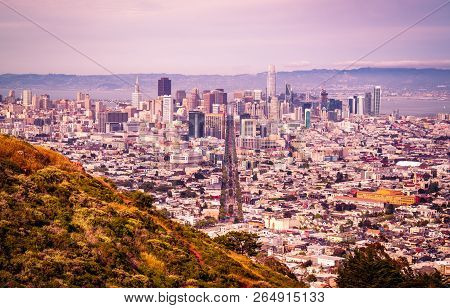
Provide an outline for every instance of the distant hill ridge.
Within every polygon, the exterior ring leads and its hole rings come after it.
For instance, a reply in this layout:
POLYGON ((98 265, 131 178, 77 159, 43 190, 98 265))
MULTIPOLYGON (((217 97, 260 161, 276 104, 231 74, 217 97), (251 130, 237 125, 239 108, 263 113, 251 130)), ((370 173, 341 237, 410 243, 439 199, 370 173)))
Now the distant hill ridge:
POLYGON ((305 285, 274 269, 271 262, 257 263, 242 255, 231 252, 213 241, 206 235, 190 227, 175 223, 151 207, 150 196, 139 193, 122 193, 117 191, 112 183, 105 179, 95 178, 84 172, 81 166, 73 163, 63 156, 50 150, 34 146, 12 137, 0 135, 0 287, 220 287, 299 287, 305 285))
MULTIPOLYGON (((28 88, 40 93, 52 91, 100 91, 116 98, 129 99, 137 75, 139 75, 142 90, 149 96, 156 97, 157 81, 161 76, 168 76, 172 81, 172 95, 178 89, 189 90, 193 88, 208 89, 223 88, 229 92, 236 90, 255 89, 266 89, 266 72, 255 74, 223 75, 190 75, 157 73, 147 74, 117 74, 122 80, 110 75, 76 75, 54 74, 45 75, 33 74, 6 74, 0 75, 0 89, 14 89, 18 90, 28 88)), ((321 69, 286 72, 277 72, 277 90, 280 94, 284 89, 285 83, 290 83, 295 91, 316 90, 322 82, 335 75, 335 77, 324 85, 325 88, 340 88, 344 87, 361 88, 373 85, 380 85, 384 88, 395 89, 434 89, 438 86, 444 86, 450 90, 450 69, 380 68, 361 68, 349 70, 333 70, 321 69)))

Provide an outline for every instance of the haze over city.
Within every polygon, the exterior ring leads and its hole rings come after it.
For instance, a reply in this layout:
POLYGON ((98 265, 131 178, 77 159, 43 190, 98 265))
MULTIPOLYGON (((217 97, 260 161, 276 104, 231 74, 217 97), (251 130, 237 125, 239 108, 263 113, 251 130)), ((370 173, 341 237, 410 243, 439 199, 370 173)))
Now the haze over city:
MULTIPOLYGON (((363 1, 353 0, 340 1, 324 0, 255 0, 237 1, 233 0, 189 1, 180 0, 162 1, 141 1, 137 0, 115 1, 98 0, 94 1, 40 1, 19 0, 7 2, 16 10, 99 62, 115 73, 237 74, 264 72, 268 63, 275 63, 279 71, 318 68, 342 68, 421 18, 440 4, 440 0, 363 1)), ((106 72, 4 6, 0 12, 0 41, 9 43, 0 50, 0 73, 40 73, 105 74, 106 72)), ((366 59, 358 63, 355 67, 421 67, 450 68, 450 7, 446 6, 436 13, 366 59)))
POLYGON ((0 299, 8 306, 37 307, 27 294, 29 288, 51 288, 51 295, 40 289, 35 292, 45 308, 58 307, 68 299, 73 307, 116 307, 119 302, 111 296, 91 301, 89 296, 73 296, 73 288, 85 295, 85 289, 108 288, 124 302, 147 302, 153 305, 195 303, 332 303, 328 306, 362 307, 440 307, 447 298, 440 292, 426 293, 425 288, 447 288, 450 283, 450 1, 263 0, 155 1, 49 1, 0 0, 0 239, 0 299), (341 299, 328 297, 328 288, 359 288, 341 299), (216 288, 255 288, 253 293, 244 290, 225 292, 216 288), (412 297, 400 292, 408 288, 418 288, 412 297), (23 288, 13 296, 1 288, 23 288), (386 293, 380 288, 398 288, 400 293, 386 293), (145 296, 128 288, 145 288, 145 296), (365 293, 360 288, 376 288, 376 293, 365 293), (191 288, 202 288, 203 296, 194 293, 191 288), (300 292, 290 288, 310 288, 300 292))

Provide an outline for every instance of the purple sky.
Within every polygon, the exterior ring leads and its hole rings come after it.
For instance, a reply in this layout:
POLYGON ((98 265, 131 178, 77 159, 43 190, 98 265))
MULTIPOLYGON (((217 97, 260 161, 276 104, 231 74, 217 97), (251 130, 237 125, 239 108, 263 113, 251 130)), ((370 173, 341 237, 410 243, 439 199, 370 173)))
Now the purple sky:
MULTIPOLYGON (((121 0, 2 0, 98 61, 116 73, 173 73, 196 74, 230 74, 265 72, 269 63, 275 63, 278 71, 317 68, 341 68, 374 48, 379 44, 413 23, 445 1, 443 0, 398 0, 394 1, 332 0, 121 0)), ((0 73, 51 73, 106 74, 104 71, 0 4, 0 73)), ((357 66, 406 67, 427 67, 450 68, 450 4, 434 15, 363 61, 357 66)))

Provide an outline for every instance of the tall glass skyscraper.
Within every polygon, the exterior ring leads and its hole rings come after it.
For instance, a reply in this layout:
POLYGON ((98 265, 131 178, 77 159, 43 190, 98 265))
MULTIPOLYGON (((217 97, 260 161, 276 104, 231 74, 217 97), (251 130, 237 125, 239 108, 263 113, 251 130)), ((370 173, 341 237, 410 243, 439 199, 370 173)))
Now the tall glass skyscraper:
POLYGON ((305 121, 305 126, 306 128, 310 128, 311 126, 311 109, 305 109, 304 119, 305 121))
POLYGON ((372 100, 372 111, 374 115, 379 115, 380 113, 381 92, 381 87, 379 86, 375 86, 374 88, 372 100))
POLYGON ((158 96, 172 95, 171 94, 171 81, 169 78, 165 77, 164 77, 158 80, 158 96))
POLYGON ((270 97, 275 97, 276 95, 276 73, 275 66, 273 65, 269 65, 268 69, 267 82, 267 96, 270 97))
POLYGON ((189 114, 189 137, 192 138, 199 138, 204 137, 205 123, 205 114, 199 111, 190 111, 189 114))

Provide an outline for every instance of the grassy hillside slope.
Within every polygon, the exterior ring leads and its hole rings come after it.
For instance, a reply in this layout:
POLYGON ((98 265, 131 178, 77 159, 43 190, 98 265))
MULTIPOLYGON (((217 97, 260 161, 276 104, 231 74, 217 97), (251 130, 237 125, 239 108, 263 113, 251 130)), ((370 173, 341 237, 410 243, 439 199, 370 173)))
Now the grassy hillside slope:
POLYGON ((82 168, 61 155, 40 147, 36 147, 12 137, 0 136, 0 287, 219 287, 299 287, 303 284, 274 270, 273 266, 252 262, 249 258, 229 251, 215 243, 207 236, 189 227, 178 224, 166 218, 149 206, 149 197, 145 195, 120 193, 104 180, 95 178, 84 172, 82 168))

